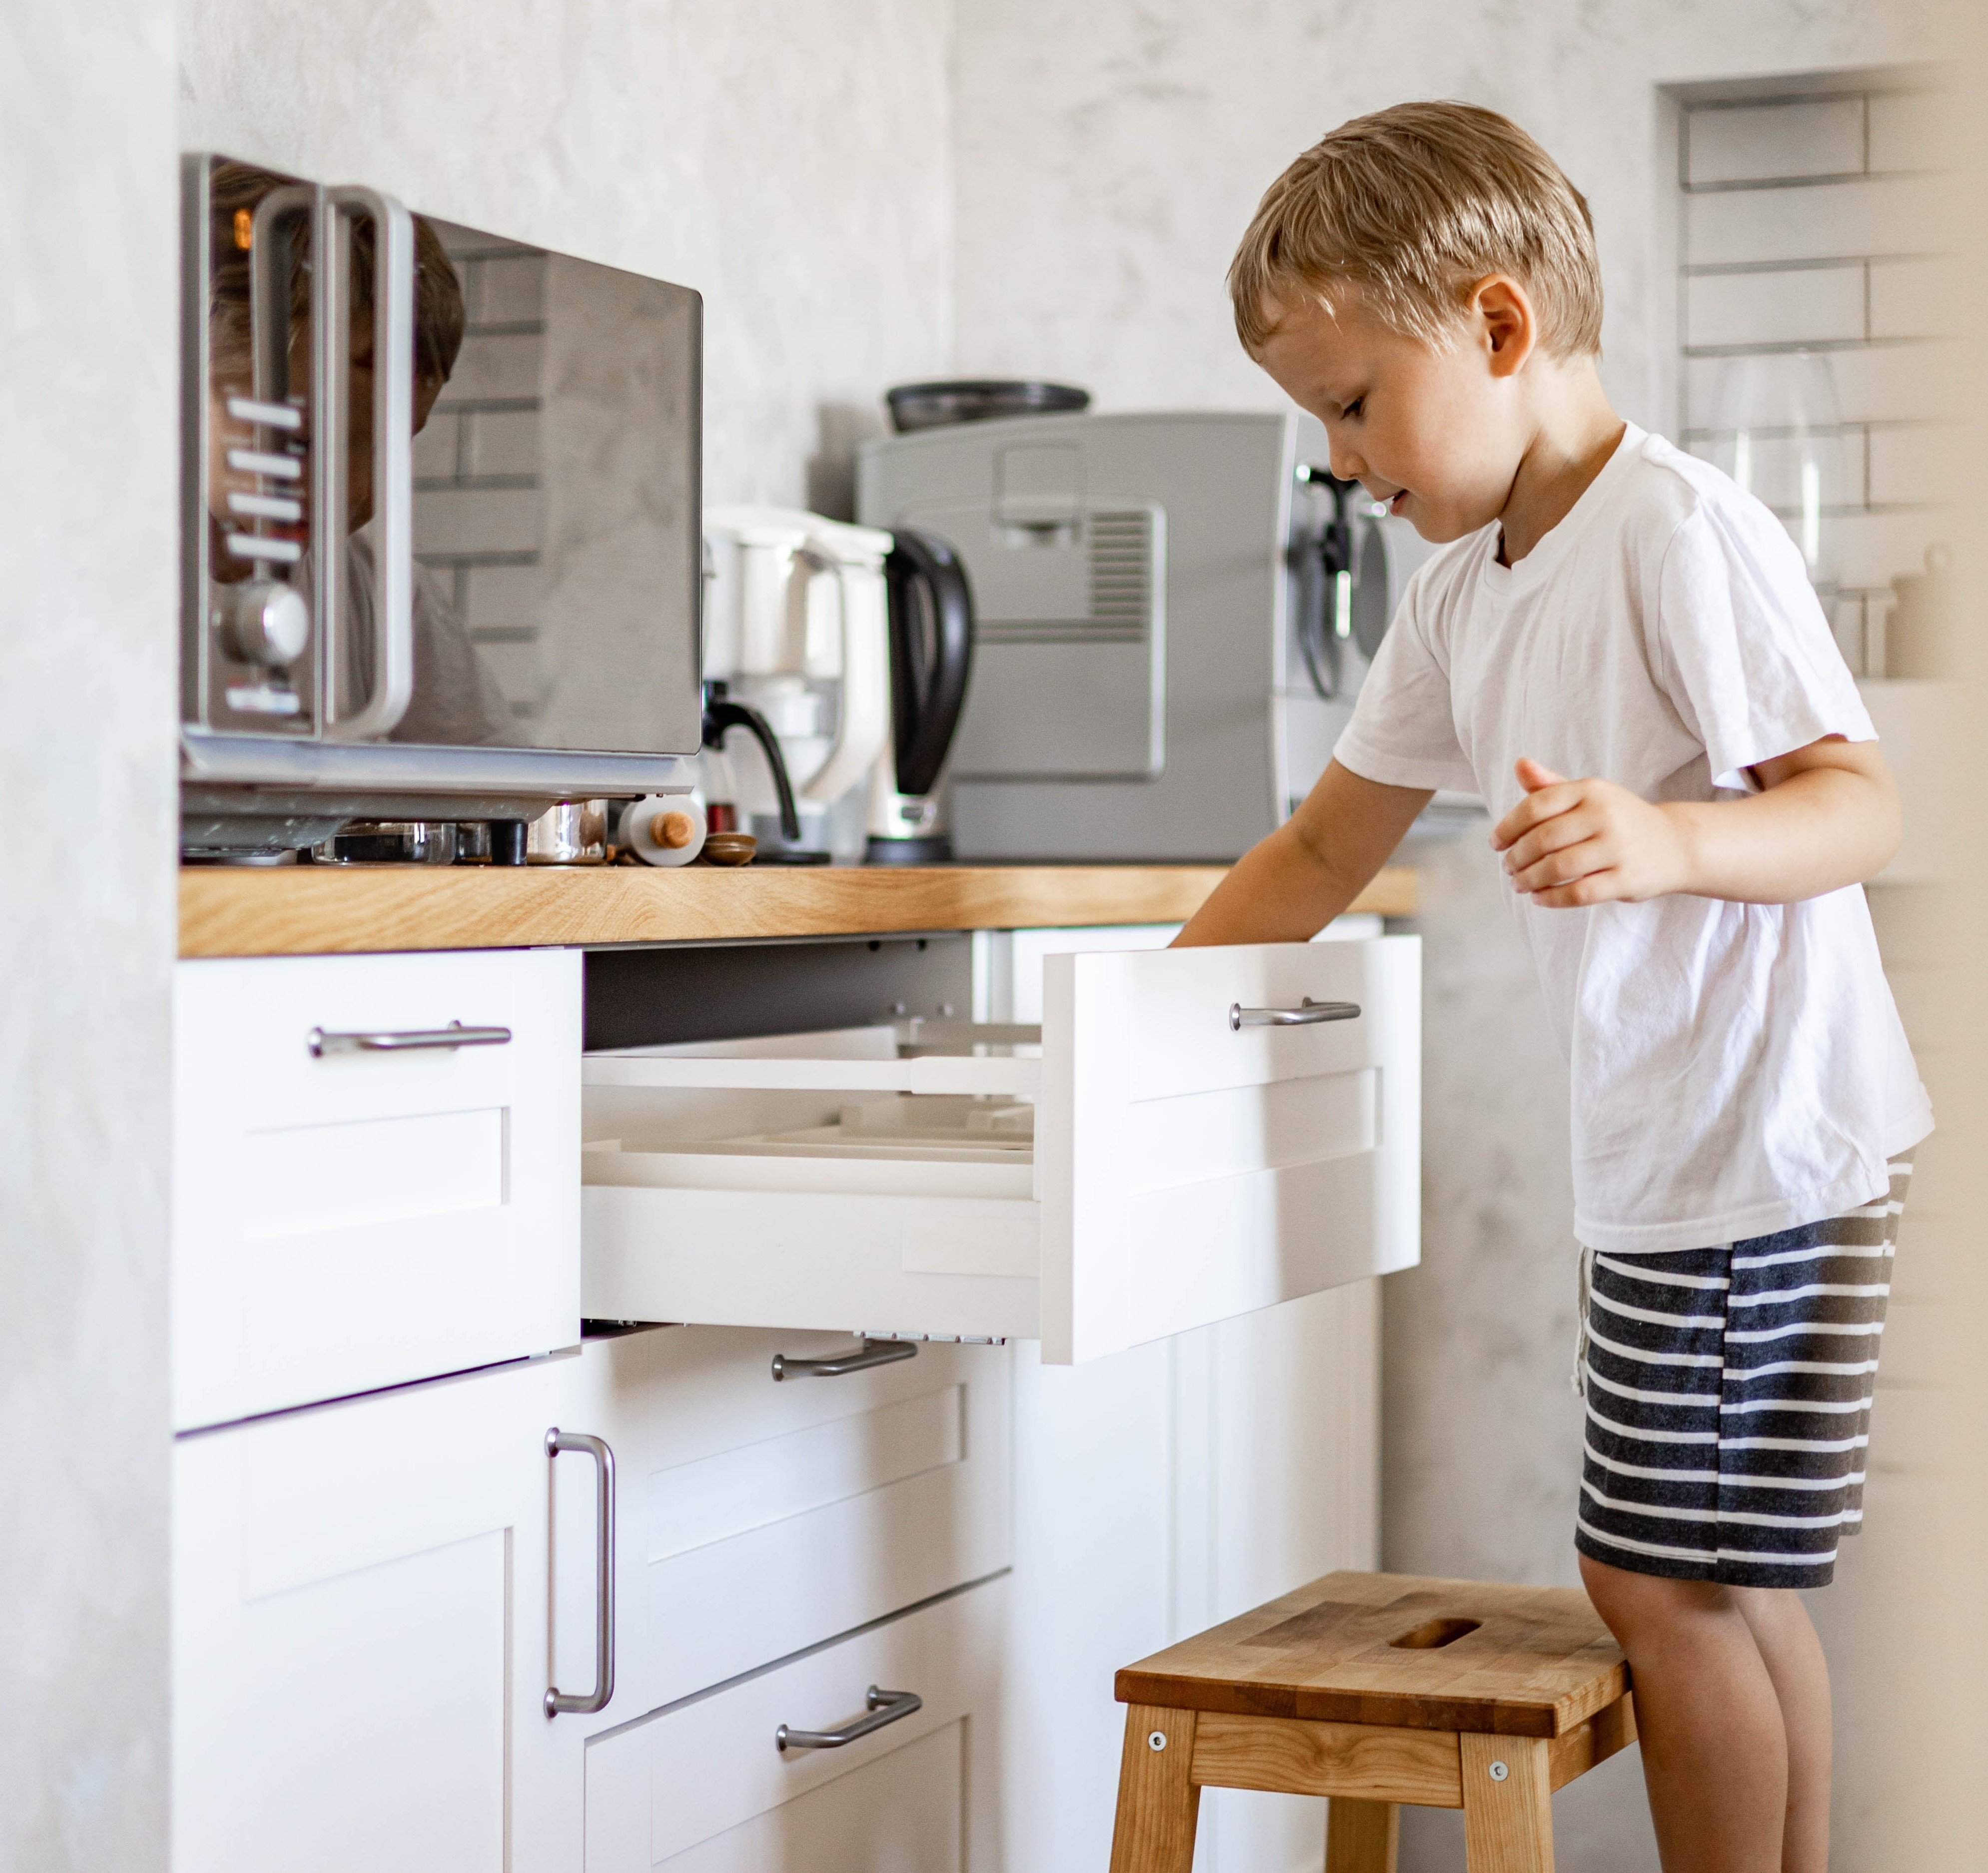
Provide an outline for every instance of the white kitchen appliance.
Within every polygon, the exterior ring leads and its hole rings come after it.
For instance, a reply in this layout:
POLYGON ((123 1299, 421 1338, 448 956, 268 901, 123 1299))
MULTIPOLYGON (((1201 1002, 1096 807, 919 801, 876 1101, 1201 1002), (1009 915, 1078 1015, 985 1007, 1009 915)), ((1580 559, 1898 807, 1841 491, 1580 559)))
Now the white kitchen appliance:
POLYGON ((1294 411, 1051 414, 933 428, 866 443, 859 458, 858 514, 872 526, 931 530, 954 543, 975 594, 975 664, 952 762, 952 813, 958 854, 967 859, 1232 860, 1281 822, 1322 773, 1411 573, 1434 549, 1330 475, 1324 427, 1294 411))
MULTIPOLYGON (((729 698, 758 712, 776 738, 800 820, 800 846, 884 863, 950 857, 940 819, 938 783, 964 696, 972 646, 972 598, 956 557, 944 540, 850 525, 798 510, 739 505, 711 509, 704 516, 708 560, 703 658, 705 679, 724 682, 729 698)), ((742 807, 766 841, 776 822, 778 787, 769 762, 752 741, 741 737, 725 745, 742 807)))

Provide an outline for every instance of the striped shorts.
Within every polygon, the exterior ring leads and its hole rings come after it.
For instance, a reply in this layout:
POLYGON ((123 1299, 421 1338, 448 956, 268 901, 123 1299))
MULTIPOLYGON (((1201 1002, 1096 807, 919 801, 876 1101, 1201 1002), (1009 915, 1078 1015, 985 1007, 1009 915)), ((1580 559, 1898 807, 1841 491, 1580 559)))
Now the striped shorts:
POLYGON ((1831 1580, 1839 1537, 1859 1527, 1871 1398, 1898 1226, 1912 1164, 1902 1158, 1891 1162, 1889 1198, 1832 1219, 1725 1246, 1660 1254, 1593 1254, 1584 1315, 1585 1453, 1575 1546, 1591 1558, 1635 1572, 1745 1587, 1807 1587, 1831 1580))

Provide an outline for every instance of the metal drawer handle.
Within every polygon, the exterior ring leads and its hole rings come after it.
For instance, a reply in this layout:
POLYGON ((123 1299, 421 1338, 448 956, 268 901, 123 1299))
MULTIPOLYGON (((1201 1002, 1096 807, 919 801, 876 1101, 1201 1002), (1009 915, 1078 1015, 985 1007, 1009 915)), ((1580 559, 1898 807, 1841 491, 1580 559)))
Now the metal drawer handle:
POLYGON ((869 1714, 834 1730, 817 1732, 795 1729, 783 1723, 776 1732, 776 1749, 783 1753, 790 1749, 831 1749, 844 1747, 869 1736, 888 1725, 918 1712, 923 1706, 921 1696, 912 1692, 882 1690, 873 1684, 867 1691, 865 1707, 869 1714))
POLYGON ((776 1381, 811 1376, 830 1377, 867 1370, 914 1357, 918 1349, 915 1342, 867 1340, 848 1352, 810 1359, 790 1357, 781 1353, 773 1355, 771 1374, 776 1381))
POLYGON ((1232 1032, 1247 1027, 1300 1026, 1359 1018, 1362 1010, 1358 1004, 1347 1002, 1316 1002, 1306 996, 1297 1009, 1247 1009, 1232 1003, 1229 1013, 1229 1024, 1232 1032))
POLYGON ((512 1041, 512 1030, 502 1026, 468 1026, 456 1020, 441 1029, 333 1032, 313 1027, 306 1037, 309 1051, 316 1059, 338 1053, 425 1050, 451 1050, 462 1047, 503 1046, 512 1041))
POLYGON ((593 1458, 597 1468, 597 1611, 595 1685, 590 1694, 570 1695, 549 1685, 543 1702, 548 1719, 563 1712, 587 1713, 600 1711, 610 1701, 614 1692, 615 1653, 615 1467, 613 1451, 604 1439, 590 1435, 565 1432, 554 1427, 546 1432, 545 1448, 549 1461, 564 1452, 585 1452, 593 1458))

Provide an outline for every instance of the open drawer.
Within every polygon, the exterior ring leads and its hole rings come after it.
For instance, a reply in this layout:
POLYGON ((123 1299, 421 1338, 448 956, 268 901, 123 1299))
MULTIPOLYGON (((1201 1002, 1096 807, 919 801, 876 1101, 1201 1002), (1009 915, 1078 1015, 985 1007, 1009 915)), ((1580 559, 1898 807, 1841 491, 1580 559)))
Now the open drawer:
POLYGON ((957 1028, 904 1043, 892 1027, 588 1055, 583 1069, 583 1307, 589 1317, 857 1331, 874 1337, 1041 1339, 1046 1361, 1081 1361, 1415 1262, 1418 1248, 1419 940, 1395 936, 1362 942, 1060 955, 1047 958, 1040 1032, 957 1028))

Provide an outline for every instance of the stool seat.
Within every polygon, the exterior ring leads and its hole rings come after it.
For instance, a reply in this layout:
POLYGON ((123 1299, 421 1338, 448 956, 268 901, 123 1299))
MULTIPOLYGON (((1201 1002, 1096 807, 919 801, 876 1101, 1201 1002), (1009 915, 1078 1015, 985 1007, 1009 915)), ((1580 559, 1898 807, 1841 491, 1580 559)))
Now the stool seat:
POLYGON ((1341 1571, 1119 1671, 1115 1693, 1129 1708, 1112 1873, 1188 1873, 1199 1787, 1219 1785, 1327 1796, 1327 1873, 1392 1873, 1400 1804, 1463 1808, 1470 1873, 1550 1873, 1550 1794, 1635 1739, 1627 1662, 1582 1591, 1574 1590, 1341 1571))

